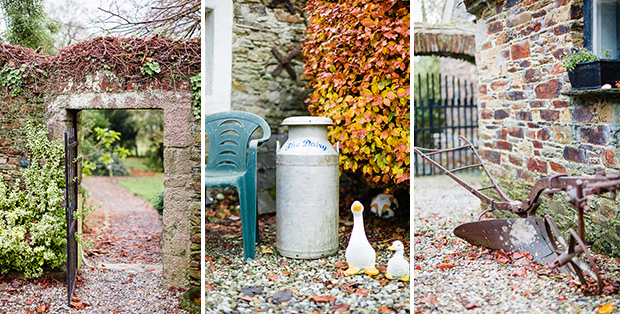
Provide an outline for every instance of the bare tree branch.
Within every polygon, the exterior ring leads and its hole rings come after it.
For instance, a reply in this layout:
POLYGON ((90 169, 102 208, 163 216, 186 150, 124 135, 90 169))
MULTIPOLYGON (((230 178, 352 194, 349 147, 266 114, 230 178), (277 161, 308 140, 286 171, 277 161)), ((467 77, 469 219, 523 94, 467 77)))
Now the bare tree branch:
POLYGON ((108 16, 103 22, 113 25, 109 30, 125 35, 132 35, 146 37, 155 33, 172 37, 176 37, 189 38, 199 36, 200 30, 200 0, 154 0, 149 2, 145 13, 133 12, 135 16, 129 16, 132 12, 122 11, 116 3, 112 3, 109 9, 98 8, 108 16))

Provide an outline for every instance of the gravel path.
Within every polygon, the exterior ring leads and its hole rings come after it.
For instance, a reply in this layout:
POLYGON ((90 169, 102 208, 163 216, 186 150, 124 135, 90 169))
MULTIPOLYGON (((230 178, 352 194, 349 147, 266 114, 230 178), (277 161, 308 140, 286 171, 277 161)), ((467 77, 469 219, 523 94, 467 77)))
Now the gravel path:
MULTIPOLYGON (((414 187, 414 245, 415 259, 413 280, 415 313, 458 313, 466 311, 470 313, 596 313, 600 307, 609 303, 617 310, 620 306, 620 299, 619 295, 586 296, 575 288, 568 279, 554 274, 548 270, 538 266, 510 263, 501 263, 488 251, 472 246, 453 235, 452 231, 458 224, 476 220, 480 212, 480 201, 448 177, 442 176, 415 178, 414 187)), ((601 267, 608 276, 617 276, 620 272, 619 263, 598 255, 601 267)), ((468 176, 466 182, 477 182, 477 176, 468 176)))
POLYGON ((411 301, 410 296, 410 282, 394 281, 388 280, 382 275, 392 252, 386 249, 396 237, 405 243, 405 255, 409 257, 409 221, 399 217, 386 221, 368 219, 368 208, 364 212, 366 233, 377 253, 377 266, 382 273, 374 277, 365 275, 345 276, 343 272, 346 268, 344 253, 352 225, 349 217, 340 222, 340 247, 336 255, 312 260, 299 260, 282 257, 277 253, 275 245, 275 215, 264 215, 260 216, 261 230, 261 241, 256 250, 256 259, 249 263, 243 263, 242 256, 241 235, 233 230, 238 218, 224 218, 232 221, 223 233, 226 223, 215 224, 207 223, 206 230, 206 257, 205 278, 206 288, 205 305, 206 313, 366 313, 409 313, 411 301), (380 233, 375 233, 376 229, 382 229, 380 233))
POLYGON ((81 266, 72 309, 67 306, 65 280, 58 281, 48 277, 36 280, 6 279, 0 281, 0 313, 188 313, 177 306, 183 289, 162 290, 161 245, 161 226, 157 212, 145 201, 133 195, 115 183, 104 177, 84 178, 84 184, 93 195, 90 201, 101 204, 101 210, 105 218, 103 231, 95 235, 94 255, 87 258, 87 266, 81 266))

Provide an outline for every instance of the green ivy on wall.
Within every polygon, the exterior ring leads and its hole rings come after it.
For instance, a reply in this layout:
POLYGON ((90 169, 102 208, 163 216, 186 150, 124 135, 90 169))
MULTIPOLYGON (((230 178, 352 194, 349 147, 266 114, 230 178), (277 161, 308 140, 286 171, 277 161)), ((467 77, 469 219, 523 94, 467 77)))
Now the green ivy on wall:
POLYGON ((62 164, 64 157, 63 147, 60 142, 48 140, 46 125, 36 125, 30 122, 25 125, 27 142, 26 144, 30 165, 22 170, 22 180, 11 186, 4 183, 0 176, 0 273, 6 274, 10 270, 21 272, 28 278, 41 276, 45 269, 54 269, 62 265, 65 259, 64 248, 66 244, 65 216, 63 203, 64 195, 63 188, 65 184, 62 164))

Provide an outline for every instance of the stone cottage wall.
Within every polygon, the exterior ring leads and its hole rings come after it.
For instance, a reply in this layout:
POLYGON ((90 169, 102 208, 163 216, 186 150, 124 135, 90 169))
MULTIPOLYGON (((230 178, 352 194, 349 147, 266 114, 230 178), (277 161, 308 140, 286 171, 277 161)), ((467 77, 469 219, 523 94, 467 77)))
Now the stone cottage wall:
POLYGON ((308 84, 303 77, 303 54, 298 52, 290 62, 295 74, 295 79, 284 69, 277 75, 272 74, 280 63, 271 50, 275 48, 284 59, 291 51, 301 48, 306 27, 306 21, 304 14, 305 0, 293 0, 289 2, 294 6, 295 13, 291 12, 285 3, 271 6, 272 0, 234 0, 232 83, 231 109, 252 112, 264 118, 272 129, 272 139, 259 147, 258 156, 259 161, 258 174, 258 209, 260 213, 275 212, 275 201, 273 191, 275 191, 275 155, 276 139, 283 143, 286 139, 286 133, 281 123, 286 117, 308 115, 307 106, 304 102, 308 93, 304 87, 308 84))
POLYGON ((306 82, 303 78, 303 58, 301 52, 297 54, 291 62, 296 78, 292 79, 285 69, 275 76, 271 75, 279 63, 272 52, 273 48, 277 49, 283 58, 296 48, 300 49, 306 27, 304 13, 305 1, 299 0, 291 1, 295 8, 295 13, 291 13, 284 3, 271 7, 271 0, 234 0, 233 4, 234 8, 232 82, 231 106, 233 110, 249 111, 264 117, 276 134, 283 119, 292 115, 307 115, 307 107, 304 103, 307 94, 305 90, 306 82))
MULTIPOLYGON (((620 120, 620 98, 601 97, 589 99, 568 97, 562 94, 571 88, 566 71, 561 66, 562 57, 583 43, 583 25, 582 2, 565 0, 525 1, 471 1, 464 1, 469 12, 476 15, 476 63, 478 67, 478 92, 480 145, 479 151, 492 173, 500 182, 501 187, 515 200, 523 200, 531 185, 540 177, 563 173, 574 175, 594 174, 595 168, 604 167, 609 171, 618 171, 618 124, 620 120)), ((609 200, 603 199, 592 204, 593 211, 586 214, 587 228, 587 241, 593 241, 596 249, 618 254, 620 242, 620 220, 617 207, 609 200)), ((562 226, 575 228, 576 216, 573 209, 564 202, 561 197, 544 203, 542 210, 552 215, 555 221, 562 226)))

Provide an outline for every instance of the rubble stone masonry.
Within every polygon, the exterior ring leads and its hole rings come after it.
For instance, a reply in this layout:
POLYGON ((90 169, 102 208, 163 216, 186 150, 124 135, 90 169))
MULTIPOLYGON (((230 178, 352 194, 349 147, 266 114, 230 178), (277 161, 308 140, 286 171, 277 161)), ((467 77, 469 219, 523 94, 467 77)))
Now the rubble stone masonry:
MULTIPOLYGON (((464 1, 469 12, 476 15, 476 53, 479 117, 479 151, 493 176, 499 180, 501 186, 513 199, 522 201, 535 181, 542 177, 562 173, 573 175, 592 175, 598 167, 604 167, 608 172, 620 170, 619 147, 620 97, 607 94, 589 97, 574 97, 561 94, 571 90, 567 73, 561 65, 563 56, 583 44, 583 24, 582 1, 559 0, 527 1, 471 1, 464 1)), ((588 241, 593 241, 596 249, 618 255, 620 244, 620 218, 617 204, 609 199, 598 198, 591 203, 592 211, 586 214, 588 241)), ((575 228, 576 218, 571 207, 559 197, 547 201, 541 210, 552 215, 558 225, 575 228)))

